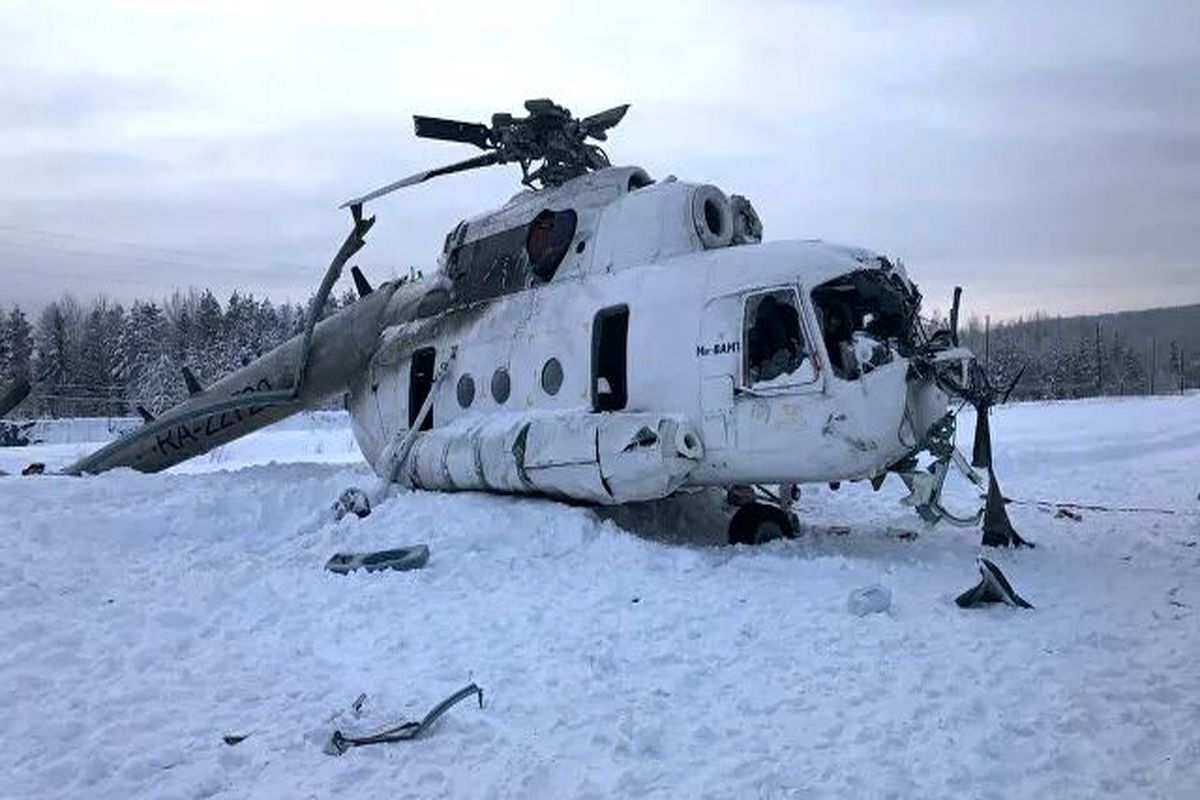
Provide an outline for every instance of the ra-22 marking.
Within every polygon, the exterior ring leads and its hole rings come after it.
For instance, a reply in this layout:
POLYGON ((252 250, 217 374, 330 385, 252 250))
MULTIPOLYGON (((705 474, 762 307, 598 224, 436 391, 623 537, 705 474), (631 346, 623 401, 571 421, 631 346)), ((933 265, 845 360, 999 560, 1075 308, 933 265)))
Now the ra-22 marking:
MULTIPOLYGON (((244 417, 241 408, 206 417, 202 422, 181 423, 157 436, 155 447, 161 455, 166 455, 168 449, 173 451, 181 449, 190 441, 196 441, 202 436, 211 436, 242 421, 244 417)), ((232 394, 239 395, 261 391, 269 391, 272 387, 267 378, 259 379, 257 386, 248 386, 232 394)), ((245 411, 245 416, 254 416, 264 410, 267 406, 250 406, 245 411)))
POLYGON ((699 357, 704 357, 723 354, 736 353, 740 351, 740 341, 721 342, 711 345, 697 345, 695 354, 699 357))

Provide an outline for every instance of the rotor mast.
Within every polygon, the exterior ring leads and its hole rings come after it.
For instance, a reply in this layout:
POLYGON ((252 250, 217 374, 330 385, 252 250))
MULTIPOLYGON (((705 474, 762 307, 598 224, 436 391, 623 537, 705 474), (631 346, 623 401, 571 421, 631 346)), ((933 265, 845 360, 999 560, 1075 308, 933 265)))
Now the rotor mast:
POLYGON ((439 176, 496 164, 517 163, 522 171, 522 183, 534 189, 555 187, 583 174, 610 166, 608 156, 601 147, 586 140, 607 141, 607 131, 622 120, 629 107, 624 104, 581 119, 574 118, 570 111, 548 99, 532 99, 523 103, 528 115, 520 118, 507 113, 494 113, 490 125, 416 115, 413 120, 416 137, 471 144, 487 152, 474 158, 419 172, 344 203, 341 208, 358 206, 402 188, 418 184, 439 176))

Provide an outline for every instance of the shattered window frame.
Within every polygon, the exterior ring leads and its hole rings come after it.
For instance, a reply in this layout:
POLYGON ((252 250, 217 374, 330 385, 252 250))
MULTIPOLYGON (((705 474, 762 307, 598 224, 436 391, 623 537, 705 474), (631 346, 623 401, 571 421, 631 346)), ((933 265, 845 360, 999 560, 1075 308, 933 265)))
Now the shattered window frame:
POLYGON ((746 388, 753 389, 765 383, 771 383, 773 388, 810 386, 818 382, 820 371, 819 362, 806 325, 802 291, 795 284, 781 284, 774 286, 762 287, 746 292, 741 303, 741 327, 740 346, 743 354, 740 359, 741 385, 746 388), (786 295, 787 303, 795 312, 799 349, 799 357, 790 371, 769 378, 751 377, 753 348, 750 339, 751 330, 756 327, 759 304, 767 295, 786 295), (811 364, 811 374, 781 381, 783 375, 793 376, 806 360, 811 364))
POLYGON ((876 268, 864 268, 846 272, 813 287, 809 293, 821 347, 834 378, 848 382, 858 381, 878 367, 911 356, 918 342, 915 326, 921 298, 915 287, 906 286, 901 278, 894 273, 876 268), (854 354, 854 336, 860 332, 879 343, 880 360, 863 363, 854 354), (844 346, 836 354, 831 348, 828 327, 832 317, 842 317, 847 333, 836 340, 844 346), (840 307, 842 314, 833 313, 840 307))

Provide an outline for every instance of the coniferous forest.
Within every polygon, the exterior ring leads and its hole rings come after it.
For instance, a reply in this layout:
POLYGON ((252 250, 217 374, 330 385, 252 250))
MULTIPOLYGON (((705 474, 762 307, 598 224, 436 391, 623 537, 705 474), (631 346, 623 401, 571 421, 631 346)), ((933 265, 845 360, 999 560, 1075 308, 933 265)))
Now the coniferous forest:
MULTIPOLYGON (((0 387, 22 377, 33 383, 33 395, 18 411, 18 416, 129 416, 138 404, 156 414, 188 396, 180 368, 186 364, 206 386, 302 331, 307 305, 280 303, 237 292, 222 302, 209 289, 174 293, 164 301, 138 300, 127 306, 98 298, 85 304, 69 295, 47 305, 31 320, 19 306, 0 307, 0 387)), ((961 340, 984 361, 997 385, 1006 385, 1025 368, 1012 396, 1017 399, 1051 399, 1124 394, 1166 393, 1200 386, 1200 305, 1083 317, 1054 317, 1043 314, 992 325, 973 317, 963 327, 961 340)), ((355 299, 349 289, 339 298, 329 298, 323 317, 355 299)))
MULTIPOLYGON (((135 301, 128 306, 98 298, 85 305, 69 294, 45 306, 32 321, 20 307, 0 308, 0 387, 23 377, 34 385, 31 397, 17 411, 18 416, 129 416, 138 404, 156 414, 188 397, 181 367, 186 364, 205 386, 279 345, 303 330, 308 304, 276 303, 236 291, 223 303, 209 290, 185 292, 177 292, 164 301, 135 301)), ((323 318, 356 298, 350 290, 340 298, 331 296, 322 313, 323 318)))

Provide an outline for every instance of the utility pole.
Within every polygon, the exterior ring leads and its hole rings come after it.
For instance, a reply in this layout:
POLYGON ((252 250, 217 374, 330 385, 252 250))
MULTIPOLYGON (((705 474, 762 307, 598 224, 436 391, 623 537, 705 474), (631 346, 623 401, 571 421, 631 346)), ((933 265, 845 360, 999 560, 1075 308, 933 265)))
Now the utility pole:
POLYGON ((1097 395, 1103 395, 1102 355, 1101 336, 1101 327, 1098 319, 1095 328, 1095 367, 1096 375, 1097 395))
POLYGON ((1155 394, 1155 375, 1157 366, 1156 351, 1156 337, 1151 337, 1151 353, 1149 377, 1149 389, 1151 395, 1155 394))
POLYGON ((990 375, 990 314, 985 316, 985 369, 990 375))

